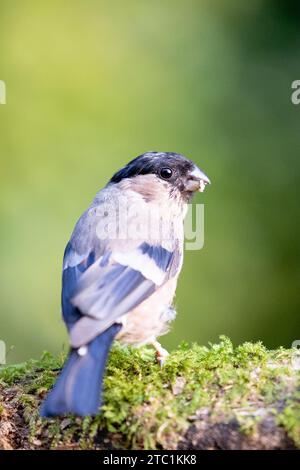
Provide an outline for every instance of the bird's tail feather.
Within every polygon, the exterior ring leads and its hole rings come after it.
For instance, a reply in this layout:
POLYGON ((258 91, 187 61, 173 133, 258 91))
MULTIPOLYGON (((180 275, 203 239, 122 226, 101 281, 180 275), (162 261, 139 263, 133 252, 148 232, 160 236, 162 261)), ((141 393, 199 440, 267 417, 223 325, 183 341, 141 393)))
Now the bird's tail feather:
POLYGON ((116 323, 98 336, 88 344, 84 355, 80 355, 76 349, 72 349, 60 375, 52 390, 51 390, 43 404, 40 411, 41 416, 47 417, 63 415, 70 413, 80 416, 94 415, 98 413, 101 402, 101 391, 104 371, 109 351, 113 340, 120 329, 122 325, 116 323))

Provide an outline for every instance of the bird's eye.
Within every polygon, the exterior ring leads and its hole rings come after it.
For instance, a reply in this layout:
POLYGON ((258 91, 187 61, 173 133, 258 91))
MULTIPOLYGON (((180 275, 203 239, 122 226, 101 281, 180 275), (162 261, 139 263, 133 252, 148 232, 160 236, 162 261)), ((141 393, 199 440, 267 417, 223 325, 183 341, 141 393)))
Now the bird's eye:
POLYGON ((166 179, 170 179, 173 173, 171 169, 169 168, 163 168, 160 170, 160 174, 161 178, 166 179))

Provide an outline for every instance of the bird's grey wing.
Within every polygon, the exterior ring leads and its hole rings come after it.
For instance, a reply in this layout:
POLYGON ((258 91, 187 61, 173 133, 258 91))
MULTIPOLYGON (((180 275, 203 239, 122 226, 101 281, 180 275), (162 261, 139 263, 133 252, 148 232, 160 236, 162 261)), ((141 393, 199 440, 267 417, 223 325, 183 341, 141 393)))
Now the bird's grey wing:
POLYGON ((101 211, 97 212, 96 208, 92 206, 80 218, 76 225, 70 240, 67 245, 64 254, 62 280, 62 305, 63 317, 68 329, 82 316, 80 311, 71 303, 71 299, 75 293, 80 279, 85 271, 95 262, 103 257, 109 248, 107 240, 100 240, 97 236, 97 225, 100 221, 101 211))
POLYGON ((69 328, 79 319, 81 315, 77 308, 71 303, 71 299, 75 292, 77 284, 85 269, 94 262, 94 253, 92 249, 88 254, 78 254, 70 242, 67 243, 64 255, 64 262, 62 276, 62 311, 64 320, 68 328, 69 328))
POLYGON ((128 251, 117 251, 115 247, 111 252, 107 251, 103 256, 92 264, 81 276, 77 284, 75 293, 71 300, 72 303, 83 315, 70 330, 70 336, 72 347, 78 347, 90 341, 98 334, 146 299, 171 276, 175 275, 174 265, 178 262, 180 254, 176 245, 174 251, 169 251, 161 246, 143 242, 128 251))

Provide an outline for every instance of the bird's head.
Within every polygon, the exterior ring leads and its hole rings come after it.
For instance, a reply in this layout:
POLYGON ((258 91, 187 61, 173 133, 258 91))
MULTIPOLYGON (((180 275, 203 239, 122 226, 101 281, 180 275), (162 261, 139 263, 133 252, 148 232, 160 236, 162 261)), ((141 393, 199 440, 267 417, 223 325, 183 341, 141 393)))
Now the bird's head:
POLYGON ((141 175, 150 175, 144 182, 150 184, 160 181, 170 194, 180 194, 184 200, 189 200, 196 191, 203 192, 206 185, 211 183, 209 179, 201 169, 190 160, 181 154, 170 152, 158 152, 152 151, 139 156, 131 161, 115 174, 110 181, 110 183, 118 183, 125 179, 134 179, 138 177, 141 182, 141 175))

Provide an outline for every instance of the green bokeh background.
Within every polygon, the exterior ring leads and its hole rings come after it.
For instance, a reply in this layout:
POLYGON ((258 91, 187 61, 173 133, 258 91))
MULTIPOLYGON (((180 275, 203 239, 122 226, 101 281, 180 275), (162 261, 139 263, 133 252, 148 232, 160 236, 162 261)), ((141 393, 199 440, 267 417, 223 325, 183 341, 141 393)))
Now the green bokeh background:
POLYGON ((187 252, 176 300, 178 315, 172 330, 162 341, 170 350, 183 340, 207 343, 226 333, 236 343, 246 340, 262 340, 269 347, 288 346, 299 337, 300 226, 299 222, 300 168, 300 108, 291 103, 291 82, 300 78, 300 14, 296 2, 258 0, 200 1, 159 1, 155 0, 77 1, 0 0, 0 77, 7 85, 7 105, 0 105, 0 149, 1 159, 0 204, 1 216, 0 249, 1 263, 0 308, 1 313, 0 336, 12 350, 7 354, 9 363, 40 355, 42 350, 58 351, 68 342, 60 315, 60 283, 62 254, 75 222, 99 188, 105 184, 113 172, 135 156, 152 149, 182 152, 195 160, 209 175, 213 184, 203 195, 197 195, 196 202, 205 202, 205 245, 204 250, 187 252))

